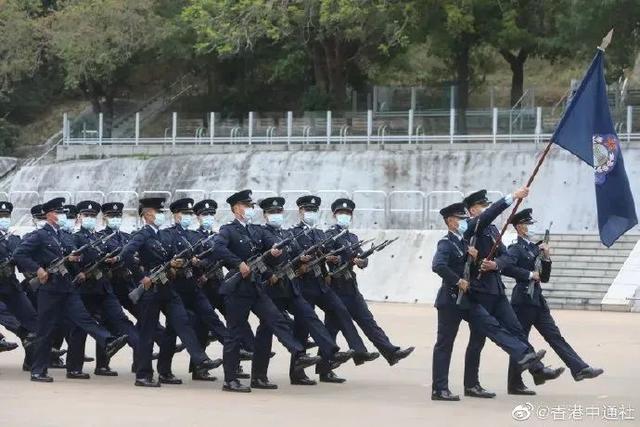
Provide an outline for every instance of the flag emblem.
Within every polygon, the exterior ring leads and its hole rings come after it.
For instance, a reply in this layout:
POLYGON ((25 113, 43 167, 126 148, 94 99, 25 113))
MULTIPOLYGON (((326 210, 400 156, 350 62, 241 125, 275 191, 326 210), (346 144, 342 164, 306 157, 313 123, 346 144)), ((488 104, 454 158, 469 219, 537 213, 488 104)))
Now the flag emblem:
POLYGON ((616 164, 619 150, 619 142, 618 137, 614 134, 607 134, 603 135, 595 134, 593 138, 594 167, 595 171, 595 179, 597 184, 603 184, 606 180, 607 175, 612 171, 616 164))

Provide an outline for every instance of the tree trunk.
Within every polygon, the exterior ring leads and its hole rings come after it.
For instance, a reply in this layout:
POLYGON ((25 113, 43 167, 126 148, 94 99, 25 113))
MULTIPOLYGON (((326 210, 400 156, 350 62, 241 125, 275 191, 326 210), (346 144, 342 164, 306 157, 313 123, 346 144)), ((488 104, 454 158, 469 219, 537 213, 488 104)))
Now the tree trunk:
POLYGON ((346 82, 344 57, 340 43, 333 39, 328 39, 323 42, 324 51, 327 67, 327 72, 329 80, 329 91, 331 95, 333 103, 336 108, 344 108, 346 100, 346 82))
POLYGON ((323 54, 323 49, 321 45, 314 43, 311 54, 314 72, 314 79, 317 90, 324 94, 328 94, 328 80, 326 64, 327 64, 326 60, 323 54))
POLYGON ((114 99, 115 97, 113 92, 109 92, 105 97, 104 101, 103 116, 103 138, 110 138, 112 135, 114 115, 114 99))
POLYGON ((524 93, 524 65, 528 57, 528 51, 525 49, 521 49, 516 56, 509 51, 504 49, 499 51, 504 59, 509 63, 512 73, 511 98, 511 106, 513 107, 522 97, 524 93))
POLYGON ((470 56, 469 58, 470 47, 467 45, 460 48, 455 58, 455 62, 456 76, 458 83, 455 106, 457 115, 456 120, 457 125, 456 134, 467 134, 466 115, 466 110, 468 106, 469 94, 470 64, 470 56))

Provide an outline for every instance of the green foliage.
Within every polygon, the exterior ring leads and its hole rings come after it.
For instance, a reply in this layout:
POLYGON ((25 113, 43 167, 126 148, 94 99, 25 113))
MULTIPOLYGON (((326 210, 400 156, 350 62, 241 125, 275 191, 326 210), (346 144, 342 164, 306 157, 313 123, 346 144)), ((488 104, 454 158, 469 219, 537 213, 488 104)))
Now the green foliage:
POLYGON ((11 151, 16 144, 19 133, 18 127, 10 123, 4 118, 0 118, 0 155, 6 155, 11 153, 11 151))

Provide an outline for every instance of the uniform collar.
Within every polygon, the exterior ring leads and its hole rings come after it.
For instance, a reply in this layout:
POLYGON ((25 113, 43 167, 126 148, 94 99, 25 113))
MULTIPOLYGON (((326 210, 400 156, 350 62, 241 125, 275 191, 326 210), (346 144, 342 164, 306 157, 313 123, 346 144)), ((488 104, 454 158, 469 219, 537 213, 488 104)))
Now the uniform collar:
POLYGON ((460 242, 463 240, 462 236, 457 233, 450 230, 449 229, 448 233, 450 237, 450 238, 454 238, 456 240, 460 242))
POLYGON ((159 230, 155 225, 149 224, 145 224, 145 227, 151 230, 156 234, 160 231, 159 230))

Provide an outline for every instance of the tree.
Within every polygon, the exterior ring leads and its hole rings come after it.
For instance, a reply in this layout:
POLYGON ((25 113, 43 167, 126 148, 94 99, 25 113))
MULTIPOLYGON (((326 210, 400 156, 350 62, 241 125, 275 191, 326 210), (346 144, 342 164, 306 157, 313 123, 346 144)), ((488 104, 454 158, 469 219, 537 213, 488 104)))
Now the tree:
POLYGON ((473 62, 474 55, 479 49, 487 44, 490 37, 491 28, 495 29, 494 21, 499 14, 498 3, 492 0, 429 0, 424 3, 423 16, 423 29, 429 41, 432 53, 441 59, 450 70, 454 77, 457 86, 455 104, 460 113, 458 122, 460 132, 466 132, 466 117, 465 112, 468 106, 470 87, 476 72, 476 67, 473 62))
POLYGON ((524 93, 524 66, 527 59, 533 56, 543 56, 549 59, 554 59, 561 54, 569 55, 568 49, 558 45, 556 40, 558 33, 556 18, 565 4, 565 0, 514 0, 507 2, 501 2, 499 19, 490 21, 490 24, 498 26, 492 32, 490 27, 487 32, 490 36, 491 42, 509 65, 512 72, 511 95, 511 105, 513 106, 520 100, 524 93))
POLYGON ((118 0, 88 0, 73 2, 52 15, 50 30, 50 41, 52 51, 61 62, 65 71, 65 83, 68 89, 80 89, 84 95, 91 103, 96 114, 104 112, 104 135, 110 137, 114 111, 114 99, 136 67, 155 60, 162 42, 170 36, 172 29, 169 21, 157 14, 155 0, 122 1, 118 0))
POLYGON ((0 8, 0 102, 6 101, 13 88, 18 82, 35 74, 42 62, 45 48, 44 38, 36 22, 30 18, 28 12, 24 10, 21 4, 14 0, 3 2, 0 8))
POLYGON ((390 57, 393 52, 408 42, 406 35, 412 16, 412 2, 400 2, 352 0, 310 0, 298 1, 248 0, 241 1, 219 0, 192 0, 183 13, 184 20, 190 24, 197 35, 196 50, 202 53, 215 52, 220 59, 224 60, 254 51, 259 48, 286 51, 304 50, 310 62, 316 90, 330 95, 335 106, 344 107, 346 102, 347 83, 360 83, 370 64, 390 57))

